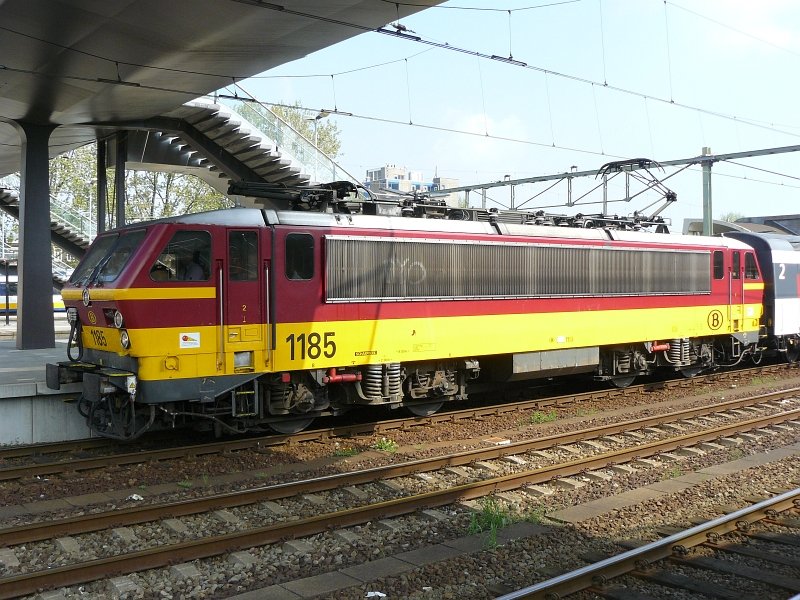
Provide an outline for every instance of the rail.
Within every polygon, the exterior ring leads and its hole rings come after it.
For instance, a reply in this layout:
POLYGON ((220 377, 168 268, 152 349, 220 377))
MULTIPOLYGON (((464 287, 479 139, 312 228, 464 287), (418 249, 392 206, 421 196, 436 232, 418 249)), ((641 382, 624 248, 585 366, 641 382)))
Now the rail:
MULTIPOLYGON (((705 407, 675 412, 655 417, 650 417, 523 441, 497 447, 468 450, 438 457, 421 459, 367 469, 354 473, 338 473, 307 480, 289 482, 242 491, 237 491, 188 500, 91 514, 60 520, 53 520, 0 530, 0 547, 37 541, 60 535, 71 535, 99 530, 112 523, 116 526, 133 525, 161 518, 166 514, 175 517, 281 499, 304 493, 315 493, 380 480, 384 480, 449 467, 466 466, 479 461, 486 461, 583 441, 711 414, 724 410, 730 410, 780 398, 770 394, 765 401, 759 396, 727 402, 723 406, 705 407)), ((552 469, 563 466, 555 465, 540 470, 542 483, 552 478, 552 469)), ((579 459, 577 465, 588 459, 579 459)))
MULTIPOLYGON (((216 556, 243 548, 277 542, 281 540, 318 534, 333 528, 351 527, 374 520, 406 515, 425 508, 433 508, 461 501, 479 498, 499 492, 515 490, 525 486, 666 452, 689 445, 796 419, 800 414, 800 410, 793 410, 711 429, 575 460, 569 462, 454 486, 443 489, 262 527, 152 548, 0 579, 0 599, 33 593, 37 590, 79 584, 107 577, 109 573, 124 574, 173 564, 178 561, 188 561, 216 556)), ((331 477, 270 487, 284 494, 288 488, 294 487, 296 493, 312 493, 320 481, 333 480, 341 485, 341 478, 331 477)), ((386 476, 378 469, 369 470, 369 481, 386 476)), ((163 516, 173 516, 179 503, 164 510, 163 516)), ((447 459, 439 458, 429 462, 439 463, 447 459)), ((386 468, 397 469, 404 465, 394 465, 386 468)), ((55 524, 51 522, 45 526, 51 528, 55 524)), ((119 517, 123 511, 114 513, 119 517)), ((356 477, 365 477, 361 472, 356 477)), ((738 517, 733 524, 744 517, 738 517)))
MULTIPOLYGON (((48 463, 27 464, 0 468, 0 482, 28 476, 45 475, 165 460, 258 448, 273 447, 303 442, 381 433, 444 422, 455 422, 525 410, 565 405, 588 400, 594 400, 666 387, 679 387, 706 382, 718 378, 719 374, 655 383, 649 383, 622 389, 613 388, 541 399, 532 399, 498 405, 487 405, 435 414, 427 417, 413 417, 393 419, 377 422, 316 429, 290 435, 271 434, 249 438, 238 438, 210 443, 144 451, 139 450, 110 456, 48 463)), ((679 414, 686 418, 693 416, 737 408, 756 402, 763 403, 786 397, 800 395, 800 388, 791 388, 742 399, 731 400, 703 407, 694 411, 681 411, 641 419, 620 424, 595 428, 595 437, 614 434, 612 429, 637 423, 642 427, 656 425, 679 414)), ((112 442, 104 442, 95 438, 68 442, 58 442, 15 447, 0 448, 0 459, 32 457, 87 448, 113 446, 112 442)), ((789 365, 755 367, 744 372, 782 372, 793 367, 789 365)), ((723 374, 730 376, 742 375, 742 370, 723 374)))
POLYGON ((774 513, 786 511, 798 505, 800 494, 800 488, 797 488, 673 535, 593 564, 502 596, 495 600, 529 600, 543 598, 560 598, 592 587, 596 582, 619 576, 638 569, 640 564, 647 564, 669 557, 676 547, 689 548, 707 542, 712 532, 718 535, 728 533, 741 528, 743 524, 749 524, 768 518, 774 513))

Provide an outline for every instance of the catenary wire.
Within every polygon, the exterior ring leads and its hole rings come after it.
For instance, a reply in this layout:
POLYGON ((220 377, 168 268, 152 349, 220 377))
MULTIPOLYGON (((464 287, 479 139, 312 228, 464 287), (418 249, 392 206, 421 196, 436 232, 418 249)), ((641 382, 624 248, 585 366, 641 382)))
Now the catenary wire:
POLYGON ((583 0, 562 0, 562 1, 511 9, 505 8, 468 7, 464 6, 446 6, 436 5, 432 6, 427 4, 404 2, 395 2, 391 0, 380 0, 383 2, 394 5, 414 7, 420 7, 430 9, 460 10, 467 11, 502 12, 518 12, 574 3, 580 2, 583 0))

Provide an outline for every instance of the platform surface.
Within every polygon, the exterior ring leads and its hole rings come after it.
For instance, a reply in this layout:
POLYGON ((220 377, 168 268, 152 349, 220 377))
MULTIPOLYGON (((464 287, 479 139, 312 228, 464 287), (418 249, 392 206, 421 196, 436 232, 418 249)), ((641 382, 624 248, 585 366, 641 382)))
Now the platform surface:
POLYGON ((80 384, 65 384, 59 392, 46 387, 46 364, 68 360, 66 351, 69 326, 64 313, 55 313, 55 348, 20 350, 16 348, 16 317, 10 316, 6 325, 5 315, 0 315, 0 445, 29 444, 47 442, 55 442, 90 437, 90 433, 83 418, 76 409, 74 401, 80 394, 80 384))
POLYGON ((69 326, 64 313, 56 313, 55 318, 56 339, 54 348, 23 350, 16 349, 16 316, 10 316, 7 325, 5 315, 0 315, 0 386, 45 382, 45 365, 49 362, 67 361, 66 346, 69 330, 69 326))

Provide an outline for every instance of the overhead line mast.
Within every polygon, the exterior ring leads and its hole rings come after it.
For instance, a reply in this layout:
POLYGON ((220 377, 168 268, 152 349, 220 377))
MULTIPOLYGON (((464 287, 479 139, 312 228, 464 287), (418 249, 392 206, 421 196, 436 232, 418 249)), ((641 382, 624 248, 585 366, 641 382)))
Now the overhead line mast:
MULTIPOLYGON (((703 165, 703 187, 704 235, 712 235, 711 165, 716 162, 795 152, 800 151, 800 145, 787 146, 714 155, 710 153, 710 148, 704 147, 702 154, 696 157, 656 162, 646 159, 634 159, 627 161, 618 161, 607 165, 630 163, 617 171, 626 173, 626 201, 630 200, 628 181, 628 175, 637 170, 647 169, 655 164, 661 167, 703 165)), ((493 188, 511 186, 512 191, 516 185, 567 180, 569 188, 567 206, 574 206, 571 196, 571 179, 586 177, 597 177, 599 171, 589 170, 586 171, 576 171, 516 179, 507 179, 444 189, 439 191, 444 194, 462 192, 481 191, 483 205, 485 208, 486 190, 493 188)), ((604 214, 606 211, 606 202, 604 194, 604 214)), ((663 212, 663 208, 655 214, 663 212)))

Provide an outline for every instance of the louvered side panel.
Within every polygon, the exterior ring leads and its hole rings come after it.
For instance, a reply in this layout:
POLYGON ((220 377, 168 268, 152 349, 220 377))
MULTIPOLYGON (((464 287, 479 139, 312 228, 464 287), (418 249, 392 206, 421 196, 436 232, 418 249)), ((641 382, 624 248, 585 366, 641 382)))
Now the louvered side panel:
POLYGON ((330 302, 473 299, 478 298, 512 298, 700 294, 710 293, 711 274, 709 253, 705 251, 647 250, 601 247, 547 245, 336 236, 326 236, 327 273, 326 300, 330 302))

